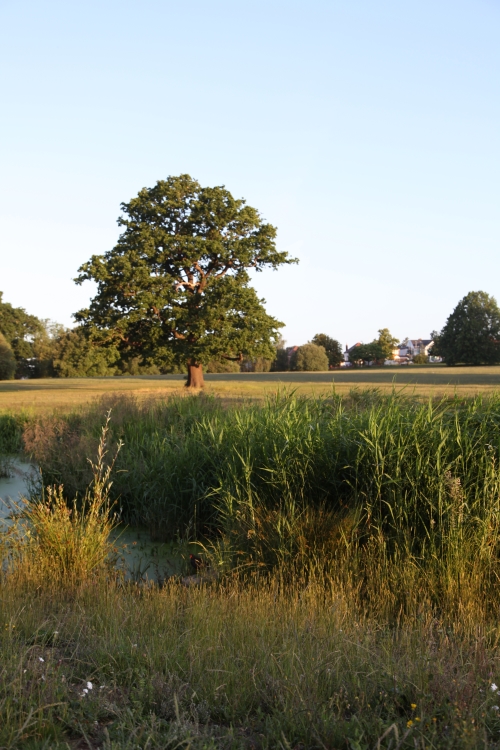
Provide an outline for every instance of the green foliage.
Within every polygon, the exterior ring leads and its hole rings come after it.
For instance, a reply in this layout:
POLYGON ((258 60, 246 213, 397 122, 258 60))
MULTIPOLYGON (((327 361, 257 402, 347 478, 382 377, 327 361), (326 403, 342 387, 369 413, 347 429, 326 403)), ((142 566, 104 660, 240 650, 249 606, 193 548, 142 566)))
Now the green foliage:
POLYGON ((207 365, 206 370, 207 373, 235 373, 240 372, 240 365, 238 361, 227 359, 215 359, 210 361, 207 365))
POLYGON ((101 377, 116 374, 119 355, 116 346, 103 346, 91 339, 82 327, 62 333, 53 343, 52 352, 52 364, 53 372, 56 377, 101 377))
POLYGON ((291 360, 291 369, 301 371, 321 371, 328 370, 329 366, 329 361, 324 347, 311 343, 300 346, 293 354, 291 360))
POLYGON ((326 335, 326 334, 321 333, 315 335, 312 340, 311 343, 321 346, 325 349, 330 366, 335 367, 340 365, 344 360, 342 348, 339 342, 326 335))
POLYGON ((380 337, 367 344, 361 344, 354 349, 349 356, 350 361, 354 364, 363 364, 371 362, 378 364, 383 364, 386 359, 393 359, 393 349, 398 345, 398 340, 392 337, 388 329, 385 328, 378 331, 380 337))
POLYGON ((368 344, 361 344, 351 351, 349 355, 350 361, 354 364, 362 364, 375 361, 376 362, 382 362, 385 358, 383 348, 375 341, 368 344))
MULTIPOLYGON (((189 525, 182 533, 205 533, 205 545, 219 579, 197 589, 173 578, 161 586, 118 583, 115 576, 87 576, 94 585, 68 590, 63 577, 49 573, 42 583, 22 566, 0 569, 0 646, 3 657, 0 684, 0 746, 57 748, 84 742, 95 747, 190 747, 196 750, 257 747, 446 748, 456 750, 498 748, 497 688, 500 551, 500 398, 444 399, 423 404, 397 393, 386 397, 373 390, 352 392, 349 398, 299 399, 288 395, 233 410, 210 398, 189 398, 140 405, 130 399, 114 400, 114 439, 125 438, 115 492, 156 522, 169 518, 165 529, 175 536, 183 509, 189 525)), ((99 437, 102 403, 61 419, 55 432, 53 416, 37 423, 39 440, 53 436, 53 453, 63 470, 68 456, 99 437)), ((69 508, 56 501, 37 522, 45 530, 46 516, 69 508)), ((55 525, 63 540, 67 526, 55 525)), ((54 538, 44 532, 47 550, 54 538)))
POLYGON ((430 352, 431 356, 436 357, 442 357, 442 354, 440 350, 440 335, 438 331, 433 330, 430 335, 430 338, 433 342, 430 352))
POLYGON ((412 361, 416 364, 427 364, 429 361, 429 356, 424 353, 420 353, 414 356, 412 361))
POLYGON ((379 335, 378 339, 373 342, 378 344, 382 352, 382 356, 380 359, 387 359, 392 360, 394 357, 393 351, 398 344, 399 340, 393 337, 390 333, 389 328, 383 328, 378 331, 379 335))
POLYGON ((3 293, 0 291, 0 331, 12 348, 16 361, 32 358, 34 356, 33 341, 36 336, 43 332, 43 324, 36 316, 30 315, 22 308, 15 308, 9 303, 3 302, 3 293))
POLYGON ((287 351, 284 347, 280 347, 276 349, 275 357, 273 361, 271 366, 271 370, 277 372, 288 371, 290 368, 290 363, 287 351))
POLYGON ((236 199, 223 187, 203 188, 187 174, 158 182, 154 188, 141 190, 137 197, 121 207, 124 213, 117 223, 125 229, 116 246, 103 256, 94 256, 80 268, 77 284, 89 279, 97 281, 98 291, 89 309, 82 310, 75 316, 93 336, 115 347, 124 361, 139 354, 160 367, 190 363, 195 365, 228 356, 240 355, 274 357, 273 341, 282 324, 267 314, 254 289, 249 286, 248 269, 277 268, 280 264, 296 262, 284 252, 278 252, 275 245, 276 229, 263 221, 255 209, 236 199))
POLYGON ((495 364, 500 362, 500 310, 495 299, 484 292, 469 292, 458 304, 453 312, 449 317, 433 348, 432 353, 443 357, 447 365, 468 364, 474 365, 485 364, 495 364))
POLYGON ((3 334, 0 333, 0 380, 13 380, 16 369, 16 361, 12 349, 3 334))
POLYGON ((253 372, 271 372, 272 360, 261 357, 256 357, 253 362, 253 372))
POLYGON ((8 575, 18 576, 24 585, 29 582, 33 585, 55 586, 59 589, 73 590, 94 581, 96 576, 101 573, 109 574, 116 560, 110 534, 117 524, 109 497, 111 485, 110 477, 114 462, 109 465, 104 464, 107 451, 106 442, 110 415, 102 430, 98 447, 96 464, 90 462, 92 480, 81 500, 75 497, 69 507, 64 495, 62 486, 49 486, 41 499, 24 499, 12 519, 12 523, 0 539, 0 552, 3 552, 2 563, 8 575))
POLYGON ((24 426, 25 418, 22 416, 5 413, 0 414, 0 455, 6 455, 20 453, 23 447, 22 438, 22 431, 24 426))
MULTIPOLYGON (((382 533, 387 556, 397 555, 402 548, 417 556, 427 549, 439 559, 451 553, 457 538, 454 529, 465 535, 461 543, 470 545, 471 554, 495 554, 500 516, 500 402, 499 398, 419 403, 395 394, 386 398, 375 391, 355 391, 346 402, 339 399, 304 400, 291 397, 272 399, 265 404, 226 409, 215 399, 188 398, 141 406, 130 399, 114 399, 113 440, 124 440, 113 490, 128 518, 149 527, 155 534, 170 539, 178 534, 221 534, 231 555, 272 567, 305 555, 315 539, 328 547, 329 534, 321 536, 337 513, 350 512, 357 518, 357 534, 366 539, 382 533), (318 528, 310 509, 325 513, 318 528)), ((98 442, 100 415, 112 402, 108 399, 68 418, 42 417, 24 428, 25 448, 40 462, 46 482, 63 482, 71 496, 83 490, 90 479, 87 458, 98 442)))

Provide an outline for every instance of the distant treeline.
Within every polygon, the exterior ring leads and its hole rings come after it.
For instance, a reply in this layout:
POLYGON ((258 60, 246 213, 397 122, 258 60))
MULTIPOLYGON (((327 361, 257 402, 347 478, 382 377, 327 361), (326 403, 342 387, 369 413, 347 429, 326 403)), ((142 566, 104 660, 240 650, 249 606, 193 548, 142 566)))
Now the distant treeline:
MULTIPOLYGON (((163 351, 159 351, 157 362, 144 362, 140 353, 124 358, 117 347, 93 340, 88 331, 82 325, 71 329, 47 319, 41 319, 3 300, 0 291, 0 379, 60 377, 95 377, 127 375, 183 373, 185 369, 169 362, 163 351)), ((207 373, 241 372, 261 372, 295 370, 326 370, 331 366, 338 366, 343 358, 339 342, 324 334, 317 334, 309 343, 299 347, 285 347, 285 342, 281 339, 276 340, 274 360, 261 357, 236 359, 214 359, 206 363, 207 373)))

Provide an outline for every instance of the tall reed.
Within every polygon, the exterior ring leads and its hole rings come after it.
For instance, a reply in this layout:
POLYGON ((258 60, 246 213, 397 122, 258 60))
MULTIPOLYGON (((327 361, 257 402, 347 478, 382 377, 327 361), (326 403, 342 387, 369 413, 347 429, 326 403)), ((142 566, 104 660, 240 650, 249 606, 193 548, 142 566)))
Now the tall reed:
MULTIPOLYGON (((116 464, 114 496, 128 519, 148 526, 156 536, 204 539, 221 568, 268 570, 276 568, 296 574, 316 566, 355 573, 354 585, 364 603, 374 590, 367 582, 375 569, 388 594, 372 606, 395 616, 413 606, 407 587, 420 586, 435 606, 463 607, 466 595, 475 603, 483 598, 493 610, 497 605, 500 510, 500 398, 443 399, 422 404, 404 391, 386 396, 373 391, 354 391, 349 398, 300 399, 292 393, 269 398, 263 405, 247 404, 237 409, 224 407, 216 398, 188 398, 140 404, 129 398, 115 398, 111 428, 112 440, 125 442, 116 464)), ((44 417, 24 430, 26 446, 40 460, 47 480, 59 479, 76 489, 85 476, 85 457, 97 437, 103 402, 54 422, 44 417)))

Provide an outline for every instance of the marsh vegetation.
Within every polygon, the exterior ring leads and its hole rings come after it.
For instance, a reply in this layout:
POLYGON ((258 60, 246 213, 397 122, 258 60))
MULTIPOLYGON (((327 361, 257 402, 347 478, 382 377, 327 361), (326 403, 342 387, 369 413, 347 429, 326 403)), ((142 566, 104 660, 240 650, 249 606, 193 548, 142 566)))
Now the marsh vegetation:
POLYGON ((500 747, 499 644, 500 398, 445 398, 425 403, 403 392, 386 395, 373 389, 313 399, 287 394, 234 407, 209 396, 147 401, 116 395, 66 414, 2 420, 4 446, 23 447, 41 464, 46 485, 62 486, 32 504, 33 556, 21 546, 17 557, 6 551, 2 581, 2 654, 0 745, 7 747, 117 747, 448 748, 500 747), (177 576, 160 586, 128 583, 114 570, 108 530, 117 511, 122 519, 142 524, 159 539, 195 542, 216 575, 200 587, 185 588, 177 576), (69 534, 76 523, 82 544, 93 540, 96 564, 89 566, 87 553, 74 553, 63 572, 54 562, 56 536, 37 530, 37 518, 56 532, 62 519, 69 534), (88 463, 99 447, 104 413, 111 407, 108 459, 122 441, 110 484, 101 444, 101 462, 88 463), (92 503, 97 503, 94 525, 90 524, 92 503))

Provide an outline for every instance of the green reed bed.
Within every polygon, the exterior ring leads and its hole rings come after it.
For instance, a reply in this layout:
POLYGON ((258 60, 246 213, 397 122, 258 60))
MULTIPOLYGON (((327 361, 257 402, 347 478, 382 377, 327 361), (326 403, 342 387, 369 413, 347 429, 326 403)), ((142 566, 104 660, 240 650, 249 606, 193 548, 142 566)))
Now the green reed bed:
POLYGON ((199 397, 139 404, 129 397, 110 399, 66 417, 43 417, 24 426, 25 448, 39 461, 47 483, 63 483, 68 493, 83 492, 92 474, 87 458, 95 452, 104 412, 112 406, 111 432, 114 440, 125 443, 117 460, 113 492, 127 520, 148 526, 155 535, 171 538, 188 534, 193 538, 224 539, 227 547, 244 547, 244 556, 273 566, 302 552, 309 552, 307 535, 311 535, 315 547, 333 537, 373 539, 383 537, 389 556, 404 548, 424 557, 451 552, 457 544, 477 546, 474 552, 488 559, 495 557, 499 509, 500 399, 496 397, 421 403, 397 392, 388 398, 371 391, 352 394, 351 398, 299 399, 292 395, 273 398, 265 404, 226 409, 215 399, 199 397), (312 517, 322 519, 317 529, 312 517))

